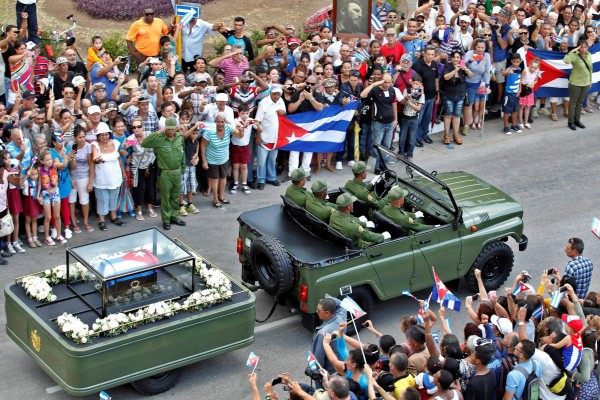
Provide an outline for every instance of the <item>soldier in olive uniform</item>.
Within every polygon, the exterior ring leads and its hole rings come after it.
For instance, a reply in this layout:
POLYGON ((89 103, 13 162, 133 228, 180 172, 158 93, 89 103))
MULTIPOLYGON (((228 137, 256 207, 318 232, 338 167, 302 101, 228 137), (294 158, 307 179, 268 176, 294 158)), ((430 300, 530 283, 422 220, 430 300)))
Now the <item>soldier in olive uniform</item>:
POLYGON ((144 139, 141 147, 148 148, 153 148, 156 154, 158 167, 160 172, 159 181, 159 187, 161 195, 161 214, 164 230, 170 230, 171 223, 181 226, 186 226, 185 222, 179 219, 179 199, 181 179, 181 175, 185 170, 184 139, 181 133, 177 132, 178 128, 178 121, 173 117, 168 117, 165 122, 165 128, 153 133, 144 139))
POLYGON ((326 182, 322 180, 317 180, 311 185, 312 196, 307 197, 306 202, 306 210, 310 213, 326 223, 329 222, 331 214, 338 209, 338 206, 326 200, 328 186, 326 182))
POLYGON ((386 239, 390 239, 392 237, 387 231, 382 234, 373 232, 367 228, 369 226, 373 227, 372 223, 368 224, 351 215, 353 204, 357 198, 347 193, 343 193, 337 198, 336 202, 339 206, 339 210, 332 213, 330 218, 329 225, 345 236, 350 238, 361 247, 366 247, 370 245, 382 242, 386 239))
POLYGON ((393 187, 385 198, 389 200, 389 204, 385 205, 381 211, 382 214, 397 224, 401 225, 406 229, 410 231, 418 232, 430 229, 435 226, 424 224, 422 218, 418 218, 416 214, 412 214, 402 209, 402 208, 405 203, 405 197, 409 192, 401 187, 393 187))
POLYGON ((379 199, 373 191, 373 185, 370 183, 365 183, 364 181, 367 177, 368 172, 370 168, 364 161, 357 161, 352 168, 352 171, 354 175, 354 179, 347 182, 345 186, 346 189, 359 199, 363 201, 371 208, 378 210, 383 208, 387 201, 384 199, 379 199))
POLYGON ((307 199, 311 194, 304 188, 307 178, 306 171, 302 168, 298 168, 293 170, 290 176, 292 183, 286 190, 285 197, 301 207, 305 207, 307 199))

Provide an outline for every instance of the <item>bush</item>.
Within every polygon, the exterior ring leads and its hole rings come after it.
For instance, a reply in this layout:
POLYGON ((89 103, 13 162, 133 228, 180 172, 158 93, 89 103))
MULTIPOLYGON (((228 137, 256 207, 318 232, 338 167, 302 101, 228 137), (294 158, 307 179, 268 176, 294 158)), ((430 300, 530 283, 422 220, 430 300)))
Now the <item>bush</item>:
MULTIPOLYGON (((103 46, 108 52, 111 56, 113 60, 118 56, 131 56, 127 46, 124 34, 120 32, 116 32, 110 37, 106 38, 102 38, 103 42, 103 46)), ((130 57, 130 73, 135 73, 137 70, 137 65, 134 58, 130 57)))
MULTIPOLYGON (((132 0, 118 1, 96 0, 74 0, 75 4, 78 9, 87 13, 96 18, 120 20, 136 20, 142 17, 144 8, 153 8, 157 16, 168 16, 173 14, 173 9, 171 0, 132 0)), ((211 0, 186 0, 186 2, 195 3, 202 5, 207 3, 211 0)))

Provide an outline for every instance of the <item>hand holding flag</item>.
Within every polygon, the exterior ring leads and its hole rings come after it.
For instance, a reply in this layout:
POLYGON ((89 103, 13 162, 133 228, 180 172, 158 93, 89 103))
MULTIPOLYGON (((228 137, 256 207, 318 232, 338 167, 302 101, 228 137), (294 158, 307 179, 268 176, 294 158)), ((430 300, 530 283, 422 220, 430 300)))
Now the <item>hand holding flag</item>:
POLYGON ((252 368, 252 373, 254 373, 256 369, 257 365, 259 361, 259 358, 255 353, 251 352, 246 363, 246 367, 247 366, 250 368, 252 368))
POLYGON ((461 306, 461 301, 454 295, 449 291, 445 285, 437 275, 433 267, 432 266, 432 270, 434 277, 434 285, 432 289, 431 301, 432 300, 436 301, 446 307, 458 312, 461 306))
POLYGON ((361 318, 362 316, 366 315, 366 313, 354 300, 349 297, 346 297, 341 301, 340 306, 352 314, 355 319, 361 318))

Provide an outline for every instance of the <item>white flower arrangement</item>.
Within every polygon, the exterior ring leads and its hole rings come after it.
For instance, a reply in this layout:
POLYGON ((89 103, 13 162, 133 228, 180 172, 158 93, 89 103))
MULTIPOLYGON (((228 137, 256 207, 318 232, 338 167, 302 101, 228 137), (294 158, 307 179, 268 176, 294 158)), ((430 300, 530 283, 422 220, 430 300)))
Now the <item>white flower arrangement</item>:
POLYGON ((57 318, 57 323, 62 333, 70 339, 74 341, 79 344, 84 344, 88 342, 89 333, 89 329, 88 325, 84 323, 77 317, 67 313, 63 313, 62 315, 57 318))
POLYGON ((22 285, 27 295, 32 298, 40 302, 52 302, 56 300, 57 296, 53 293, 52 288, 49 283, 47 278, 42 277, 38 276, 28 276, 23 278, 22 285))
MULTIPOLYGON (((51 269, 47 269, 41 273, 41 276, 47 279, 50 284, 56 284, 66 282, 67 278, 67 268, 65 264, 57 266, 51 269)), ((76 280, 80 278, 86 279, 87 273, 87 269, 78 262, 69 268, 69 275, 72 280, 76 280)))

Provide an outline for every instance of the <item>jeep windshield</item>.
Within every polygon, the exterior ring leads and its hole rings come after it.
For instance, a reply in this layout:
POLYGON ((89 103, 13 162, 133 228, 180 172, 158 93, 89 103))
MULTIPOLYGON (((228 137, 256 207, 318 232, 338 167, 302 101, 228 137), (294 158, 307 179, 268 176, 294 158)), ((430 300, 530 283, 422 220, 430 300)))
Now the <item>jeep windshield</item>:
MULTIPOLYGON (((376 147, 379 152, 380 157, 385 167, 382 171, 390 171, 397 176, 398 180, 408 187, 412 195, 413 189, 425 195, 445 208, 451 213, 457 217, 459 211, 453 196, 448 186, 438 179, 435 175, 424 170, 407 160, 399 156, 388 149, 377 144, 376 147)), ((406 198, 411 202, 419 204, 417 196, 410 195, 406 198)))

